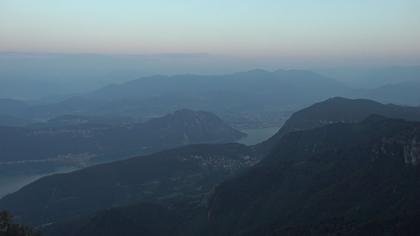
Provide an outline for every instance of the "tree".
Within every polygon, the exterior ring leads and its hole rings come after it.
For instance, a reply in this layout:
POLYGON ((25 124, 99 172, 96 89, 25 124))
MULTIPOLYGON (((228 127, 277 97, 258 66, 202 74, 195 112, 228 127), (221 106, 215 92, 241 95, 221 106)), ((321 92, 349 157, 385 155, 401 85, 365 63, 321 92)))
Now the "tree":
POLYGON ((32 228, 19 224, 13 222, 13 215, 6 211, 0 211, 0 236, 40 236, 39 232, 34 231, 32 228))

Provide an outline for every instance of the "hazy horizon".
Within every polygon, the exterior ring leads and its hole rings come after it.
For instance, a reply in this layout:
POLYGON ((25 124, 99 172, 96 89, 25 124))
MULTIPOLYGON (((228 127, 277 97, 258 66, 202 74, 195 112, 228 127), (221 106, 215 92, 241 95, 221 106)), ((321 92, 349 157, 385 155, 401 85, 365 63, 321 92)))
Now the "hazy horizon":
POLYGON ((245 59, 200 53, 168 54, 145 54, 141 55, 88 53, 42 53, 0 52, 0 97, 28 100, 89 92, 111 84, 118 84, 148 76, 189 74, 202 75, 219 75, 250 71, 256 69, 260 69, 268 71, 285 70, 309 70, 335 80, 343 82, 351 87, 364 88, 373 88, 404 81, 418 81, 420 73, 420 63, 411 65, 397 64, 363 64, 357 65, 342 63, 331 64, 322 62, 315 62, 311 63, 307 61, 286 59, 275 61, 252 58, 245 59))
POLYGON ((0 0, 0 236, 116 236, 197 236, 348 235, 420 235, 420 190, 420 0, 153 0, 0 0))
POLYGON ((8 0, 0 2, 0 51, 5 52, 54 53, 118 55, 207 55, 233 61, 251 67, 269 67, 277 63, 278 67, 324 67, 369 65, 373 66, 404 65, 420 64, 420 17, 418 13, 420 2, 412 0, 393 1, 389 0, 326 1, 316 2, 306 0, 294 1, 210 1, 122 1, 57 1, 47 0, 43 1, 8 0))

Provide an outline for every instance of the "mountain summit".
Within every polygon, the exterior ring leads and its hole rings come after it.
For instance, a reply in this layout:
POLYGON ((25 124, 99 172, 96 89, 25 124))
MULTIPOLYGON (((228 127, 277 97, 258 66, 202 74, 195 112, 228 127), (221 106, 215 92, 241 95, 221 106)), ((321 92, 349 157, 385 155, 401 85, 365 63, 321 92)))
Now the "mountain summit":
POLYGON ((339 123, 354 123, 359 122, 374 114, 390 118, 397 118, 412 121, 420 121, 420 109, 416 107, 401 106, 390 104, 383 104, 372 100, 364 99, 351 99, 340 97, 334 97, 318 103, 314 104, 295 113, 290 117, 276 134, 268 140, 257 145, 257 148, 264 153, 268 153, 279 141, 283 136, 290 132, 315 128, 330 124, 339 123))

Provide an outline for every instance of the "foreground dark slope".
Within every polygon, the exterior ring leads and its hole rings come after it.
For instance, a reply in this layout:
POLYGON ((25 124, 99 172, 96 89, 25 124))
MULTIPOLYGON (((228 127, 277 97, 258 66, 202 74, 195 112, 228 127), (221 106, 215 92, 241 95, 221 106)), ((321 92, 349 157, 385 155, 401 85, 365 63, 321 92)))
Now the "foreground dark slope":
POLYGON ((94 216, 55 225, 45 228, 46 235, 77 236, 100 235, 106 236, 117 235, 189 235, 251 235, 405 235, 419 235, 420 229, 417 223, 420 218, 420 204, 417 200, 420 195, 420 173, 417 164, 420 160, 420 123, 414 123, 377 116, 372 116, 361 123, 347 124, 339 123, 316 129, 294 132, 284 136, 276 146, 276 150, 259 164, 231 179, 225 180, 215 191, 207 208, 205 199, 200 204, 184 197, 169 201, 149 202, 97 212, 94 216))
POLYGON ((306 109, 309 119, 291 120, 302 115, 292 116, 288 123, 293 125, 277 139, 270 155, 254 168, 232 180, 225 181, 217 190, 207 211, 206 196, 212 188, 239 170, 252 165, 258 161, 254 151, 242 145, 202 145, 182 148, 150 156, 148 160, 151 164, 128 162, 124 165, 119 162, 101 167, 99 172, 94 168, 68 175, 58 175, 43 179, 0 201, 0 207, 8 207, 19 211, 23 221, 39 224, 55 221, 61 222, 45 229, 48 235, 84 236, 89 235, 145 235, 202 235, 235 235, 243 233, 247 235, 325 235, 325 231, 338 235, 360 235, 356 232, 372 232, 376 235, 383 231, 408 230, 417 216, 418 204, 413 200, 418 196, 418 177, 416 164, 419 150, 419 124, 398 120, 391 120, 376 116, 361 123, 355 122, 374 112, 414 120, 418 119, 418 109, 380 104, 372 101, 335 98, 306 109), (157 182, 150 180, 168 172, 171 178, 157 182), (58 187, 65 194, 55 198, 56 192, 50 185, 58 187), (36 196, 35 200, 28 205, 29 197, 36 196), (199 157, 209 155, 211 162, 199 157), (121 178, 130 172, 131 179, 121 178), (184 169, 191 166, 192 175, 184 169), (210 172, 202 166, 213 166, 210 172), (93 179, 82 184, 76 185, 86 179, 93 179), (407 214, 412 207, 414 215, 407 214), (311 129, 323 125, 327 127, 311 129), (155 173, 155 165, 160 166, 155 173), (379 215, 372 213, 378 211, 379 215))
POLYGON ((188 201, 200 203, 208 192, 218 183, 237 171, 255 164, 254 154, 251 149, 243 145, 238 144, 208 145, 203 144, 180 148, 118 162, 95 166, 71 173, 55 175, 43 178, 0 200, 0 209, 9 209, 22 221, 36 225, 87 216, 98 210, 140 202, 147 202, 174 201, 178 199, 188 199, 188 201))
POLYGON ((93 217, 87 218, 51 225, 47 227, 43 227, 43 235, 48 236, 90 236, 94 235, 107 236, 133 236, 137 235, 146 236, 188 236, 207 235, 207 219, 206 208, 204 204, 198 204, 186 201, 173 204, 141 203, 134 205, 109 209, 97 212, 93 217))
POLYGON ((211 228, 214 235, 354 235, 374 233, 379 236, 388 233, 394 235, 392 230, 399 230, 401 236, 413 231, 420 234, 420 227, 412 223, 413 219, 417 219, 420 212, 420 171, 418 165, 420 158, 420 123, 415 123, 372 116, 362 122, 351 124, 338 123, 315 129, 290 133, 281 138, 272 153, 260 163, 249 171, 225 182, 217 188, 211 200, 208 213, 211 228))
POLYGON ((380 115, 391 118, 398 118, 410 121, 420 121, 420 107, 415 107, 401 106, 390 104, 382 104, 372 100, 362 99, 351 99, 339 97, 335 97, 312 105, 297 112, 292 115, 275 135, 266 141, 256 145, 257 149, 263 153, 268 153, 273 149, 284 135, 290 132, 315 128, 334 123, 341 122, 350 123, 359 122, 371 115, 374 114, 380 115))
POLYGON ((0 161, 40 160, 51 159, 59 160, 64 158, 73 159, 79 158, 114 159, 123 158, 129 156, 150 153, 189 144, 206 143, 230 143, 246 135, 229 126, 212 113, 183 109, 159 118, 155 118, 143 123, 133 123, 116 125, 106 124, 86 123, 64 126, 56 126, 54 122, 50 122, 39 128, 5 127, 0 127, 0 161))

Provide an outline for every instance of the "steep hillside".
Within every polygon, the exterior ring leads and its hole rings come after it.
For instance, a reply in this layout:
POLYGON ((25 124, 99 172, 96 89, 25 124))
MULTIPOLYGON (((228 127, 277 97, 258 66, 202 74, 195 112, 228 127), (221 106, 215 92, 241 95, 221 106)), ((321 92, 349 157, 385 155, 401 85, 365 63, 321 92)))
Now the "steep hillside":
POLYGON ((191 203, 195 202, 199 204, 214 186, 238 171, 255 164, 254 153, 250 148, 239 144, 207 145, 203 144, 179 148, 150 155, 102 165, 94 166, 78 171, 66 174, 53 175, 39 180, 26 186, 16 193, 7 196, 0 200, 0 209, 10 209, 22 222, 32 223, 36 225, 81 217, 91 214, 98 210, 140 202, 168 202, 186 198, 191 203))
POLYGON ((74 119, 74 116, 66 117, 71 119, 56 119, 42 126, 34 127, 0 127, 0 161, 45 160, 67 160, 83 158, 88 159, 94 158, 98 160, 123 158, 130 156, 153 152, 184 145, 202 143, 226 143, 235 141, 246 135, 226 125, 219 117, 207 112, 184 110, 180 110, 166 116, 152 119, 143 123, 131 123, 115 125, 104 122, 96 123, 81 119, 74 119))
POLYGON ((414 227, 418 233, 420 229, 413 224, 398 225, 412 221, 420 212, 420 171, 418 166, 420 159, 420 123, 415 123, 389 119, 377 116, 371 116, 362 122, 349 124, 338 123, 310 130, 289 133, 279 140, 273 152, 259 164, 249 171, 225 182, 217 188, 210 203, 208 215, 213 235, 301 235, 322 235, 328 231, 332 235, 358 235, 356 231, 371 226, 389 233, 401 226, 406 230, 414 227), (386 222, 393 222, 388 226, 386 222))
POLYGON ((289 133, 281 139, 272 153, 255 166, 236 173, 232 178, 225 179, 210 196, 208 205, 205 197, 199 202, 194 201, 187 195, 158 201, 150 199, 142 203, 99 211, 93 215, 44 227, 44 232, 49 236, 62 235, 66 236, 109 235, 174 235, 185 236, 202 235, 209 236, 230 235, 252 236, 305 235, 345 235, 349 236, 364 235, 419 235, 420 229, 417 224, 420 214, 420 205, 418 201, 420 194, 420 143, 420 123, 389 119, 379 116, 371 116, 360 123, 337 123, 314 129, 289 133))
POLYGON ((417 107, 409 107, 390 104, 382 104, 371 100, 363 99, 351 99, 339 97, 335 97, 315 104, 301 110, 293 114, 273 137, 262 143, 256 146, 258 149, 265 153, 270 152, 284 135, 290 132, 315 128, 318 127, 339 122, 352 123, 359 122, 371 115, 374 114, 380 115, 391 118, 399 118, 410 121, 420 121, 420 109, 417 107))

